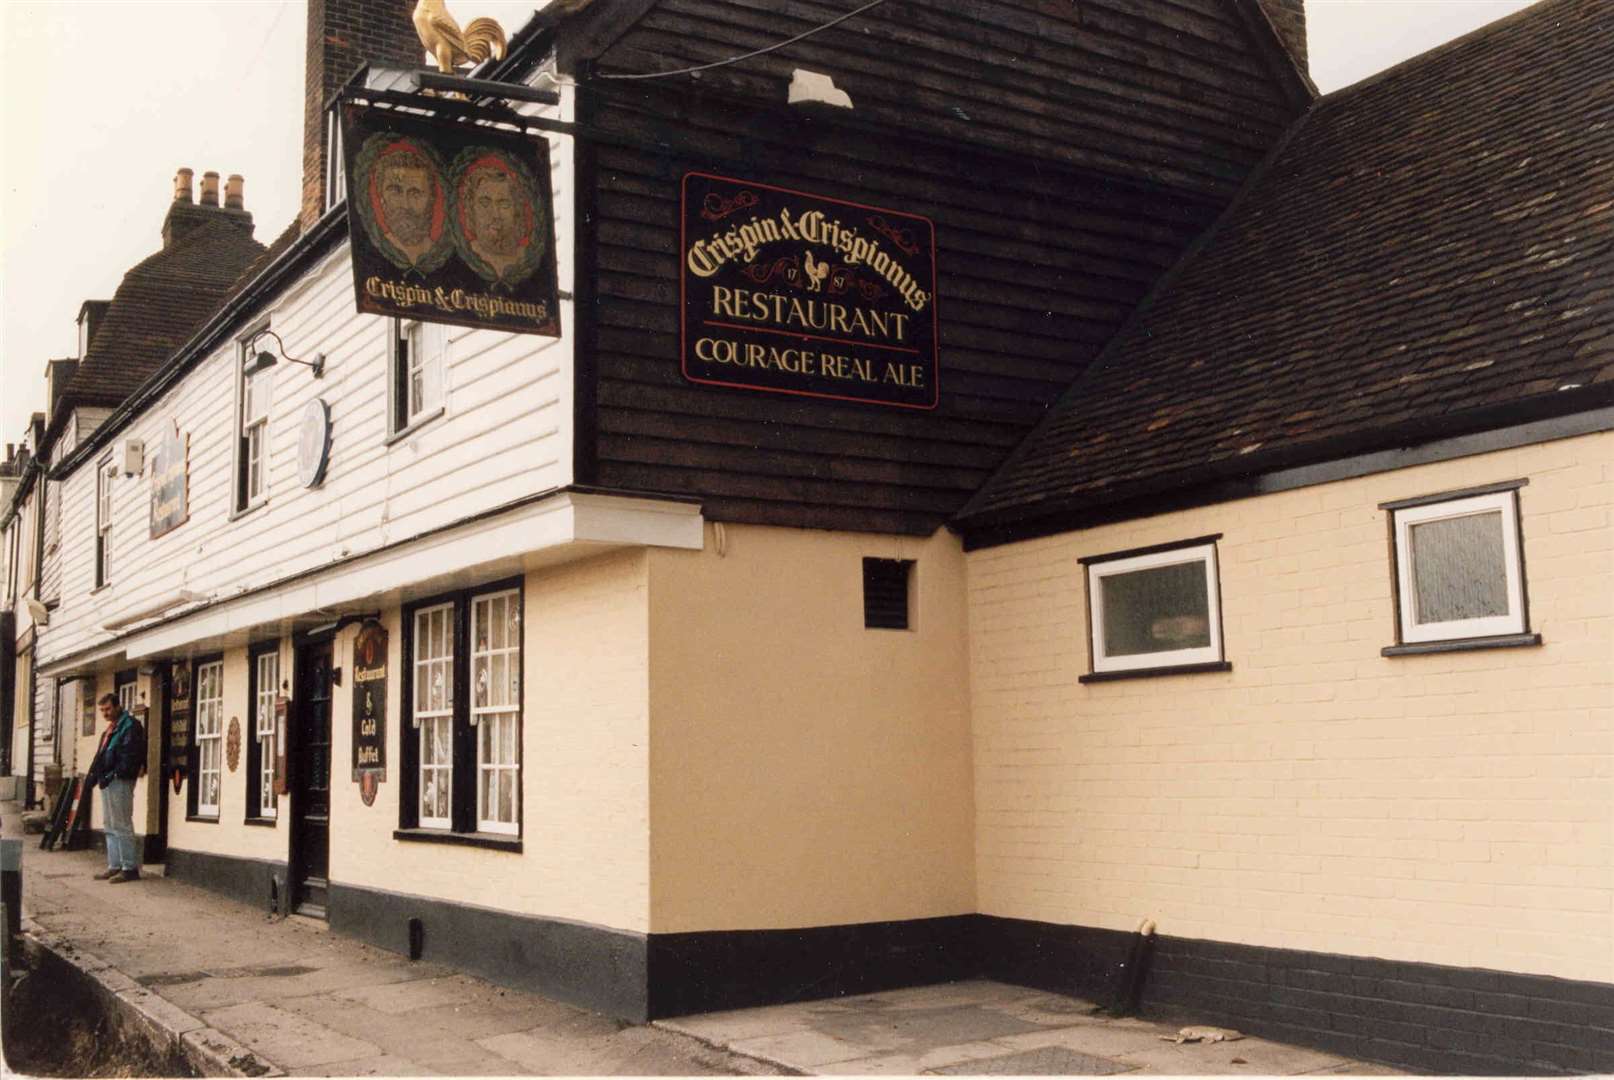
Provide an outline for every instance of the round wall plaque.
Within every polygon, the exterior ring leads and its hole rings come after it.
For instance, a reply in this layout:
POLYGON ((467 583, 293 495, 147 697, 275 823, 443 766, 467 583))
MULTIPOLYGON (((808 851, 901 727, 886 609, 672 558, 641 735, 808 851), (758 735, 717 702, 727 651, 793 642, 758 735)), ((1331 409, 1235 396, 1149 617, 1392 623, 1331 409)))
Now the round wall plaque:
POLYGON ((301 422, 298 461, 298 477, 303 486, 311 488, 319 485, 323 480, 329 458, 330 444, 330 421, 329 406, 321 399, 315 399, 309 403, 304 411, 301 422))

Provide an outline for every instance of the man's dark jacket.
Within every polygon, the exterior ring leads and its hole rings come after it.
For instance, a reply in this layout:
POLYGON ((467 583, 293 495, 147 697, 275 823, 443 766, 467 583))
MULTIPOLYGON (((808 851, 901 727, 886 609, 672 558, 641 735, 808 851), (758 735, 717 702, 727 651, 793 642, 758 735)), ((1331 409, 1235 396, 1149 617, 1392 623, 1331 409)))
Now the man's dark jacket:
POLYGON ((105 788, 114 780, 136 780, 146 763, 147 745, 145 729, 134 716, 125 709, 118 718, 111 734, 102 744, 91 766, 90 774, 99 788, 105 788))

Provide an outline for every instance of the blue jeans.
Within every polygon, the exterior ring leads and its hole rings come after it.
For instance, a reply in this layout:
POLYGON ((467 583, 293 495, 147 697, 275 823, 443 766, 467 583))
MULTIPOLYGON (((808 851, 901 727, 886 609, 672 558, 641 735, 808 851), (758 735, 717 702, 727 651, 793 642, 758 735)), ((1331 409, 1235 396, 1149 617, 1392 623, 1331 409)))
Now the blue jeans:
POLYGON ((139 866, 132 821, 134 781, 114 779, 102 791, 102 798, 108 862, 108 868, 137 871, 139 866))

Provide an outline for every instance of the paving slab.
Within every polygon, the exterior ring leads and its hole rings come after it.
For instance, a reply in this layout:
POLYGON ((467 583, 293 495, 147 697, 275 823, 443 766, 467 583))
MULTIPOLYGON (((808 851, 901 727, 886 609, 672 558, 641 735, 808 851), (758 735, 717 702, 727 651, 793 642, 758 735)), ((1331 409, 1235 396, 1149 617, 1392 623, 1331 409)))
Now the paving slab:
POLYGON ((289 1071, 303 1067, 381 1055, 381 1048, 371 1042, 346 1036, 335 1029, 300 1016, 280 1007, 260 1002, 250 1002, 212 1010, 202 1015, 208 1024, 289 1071))
POLYGON ((1051 1075, 1058 1076, 1081 1075, 1105 1076, 1132 1071, 1137 1067, 1111 1059, 1083 1053, 1060 1046, 1049 1046, 1037 1049, 1023 1050, 1004 1055, 979 1059, 931 1070, 937 1075, 1005 1075, 1010 1076, 1051 1075))
POLYGON ((852 1042, 814 1030, 805 1030, 785 1034, 764 1036, 725 1044, 729 1049, 789 1068, 812 1071, 823 1065, 874 1056, 883 1051, 896 1051, 901 1041, 882 1046, 869 1042, 852 1042))
POLYGON ((981 1042, 946 1046, 917 1053, 899 1054, 856 1059, 823 1066, 817 1071, 829 1075, 917 1075, 950 1066, 961 1065, 1005 1054, 1005 1048, 999 1043, 981 1042))
POLYGON ((442 1075, 425 1066, 405 1058, 384 1054, 376 1057, 342 1061, 323 1066, 310 1067, 299 1071, 299 1075, 314 1076, 421 1076, 442 1075))
POLYGON ((464 988, 451 980, 438 978, 408 980, 379 986, 370 985, 339 990, 336 996, 365 1005, 381 1013, 396 1014, 436 1005, 458 1005, 464 1000, 464 988))
POLYGON ((1154 1048, 1119 1055, 1118 1059, 1155 1072, 1202 1074, 1296 1075, 1341 1065, 1345 1060, 1340 1055, 1249 1037, 1230 1042, 1174 1044, 1160 1041, 1154 1048))
POLYGON ((1140 1017, 1115 1018, 1100 1014, 1094 1002, 982 980, 845 998, 660 1021, 656 1025, 687 1032, 715 1045, 765 1060, 780 1069, 827 1075, 1124 1075, 1135 1074, 1286 1075, 1339 1073, 1354 1065, 1365 1075, 1397 1075, 1396 1071, 1349 1061, 1336 1055, 1249 1037, 1230 1042, 1179 1045, 1168 1041, 1181 1027, 1140 1017))

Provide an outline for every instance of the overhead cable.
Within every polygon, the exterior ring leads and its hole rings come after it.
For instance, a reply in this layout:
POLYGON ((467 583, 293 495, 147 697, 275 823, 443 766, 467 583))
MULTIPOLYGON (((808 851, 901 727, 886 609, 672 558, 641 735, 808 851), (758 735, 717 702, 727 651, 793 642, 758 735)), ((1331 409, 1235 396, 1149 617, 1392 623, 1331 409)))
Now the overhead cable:
POLYGON ((696 73, 736 63, 781 49, 833 27, 882 4, 886 0, 869 0, 871 1, 828 22, 771 45, 745 53, 704 64, 660 72, 620 74, 612 73, 602 73, 592 76, 599 79, 636 80, 660 78, 696 73))

